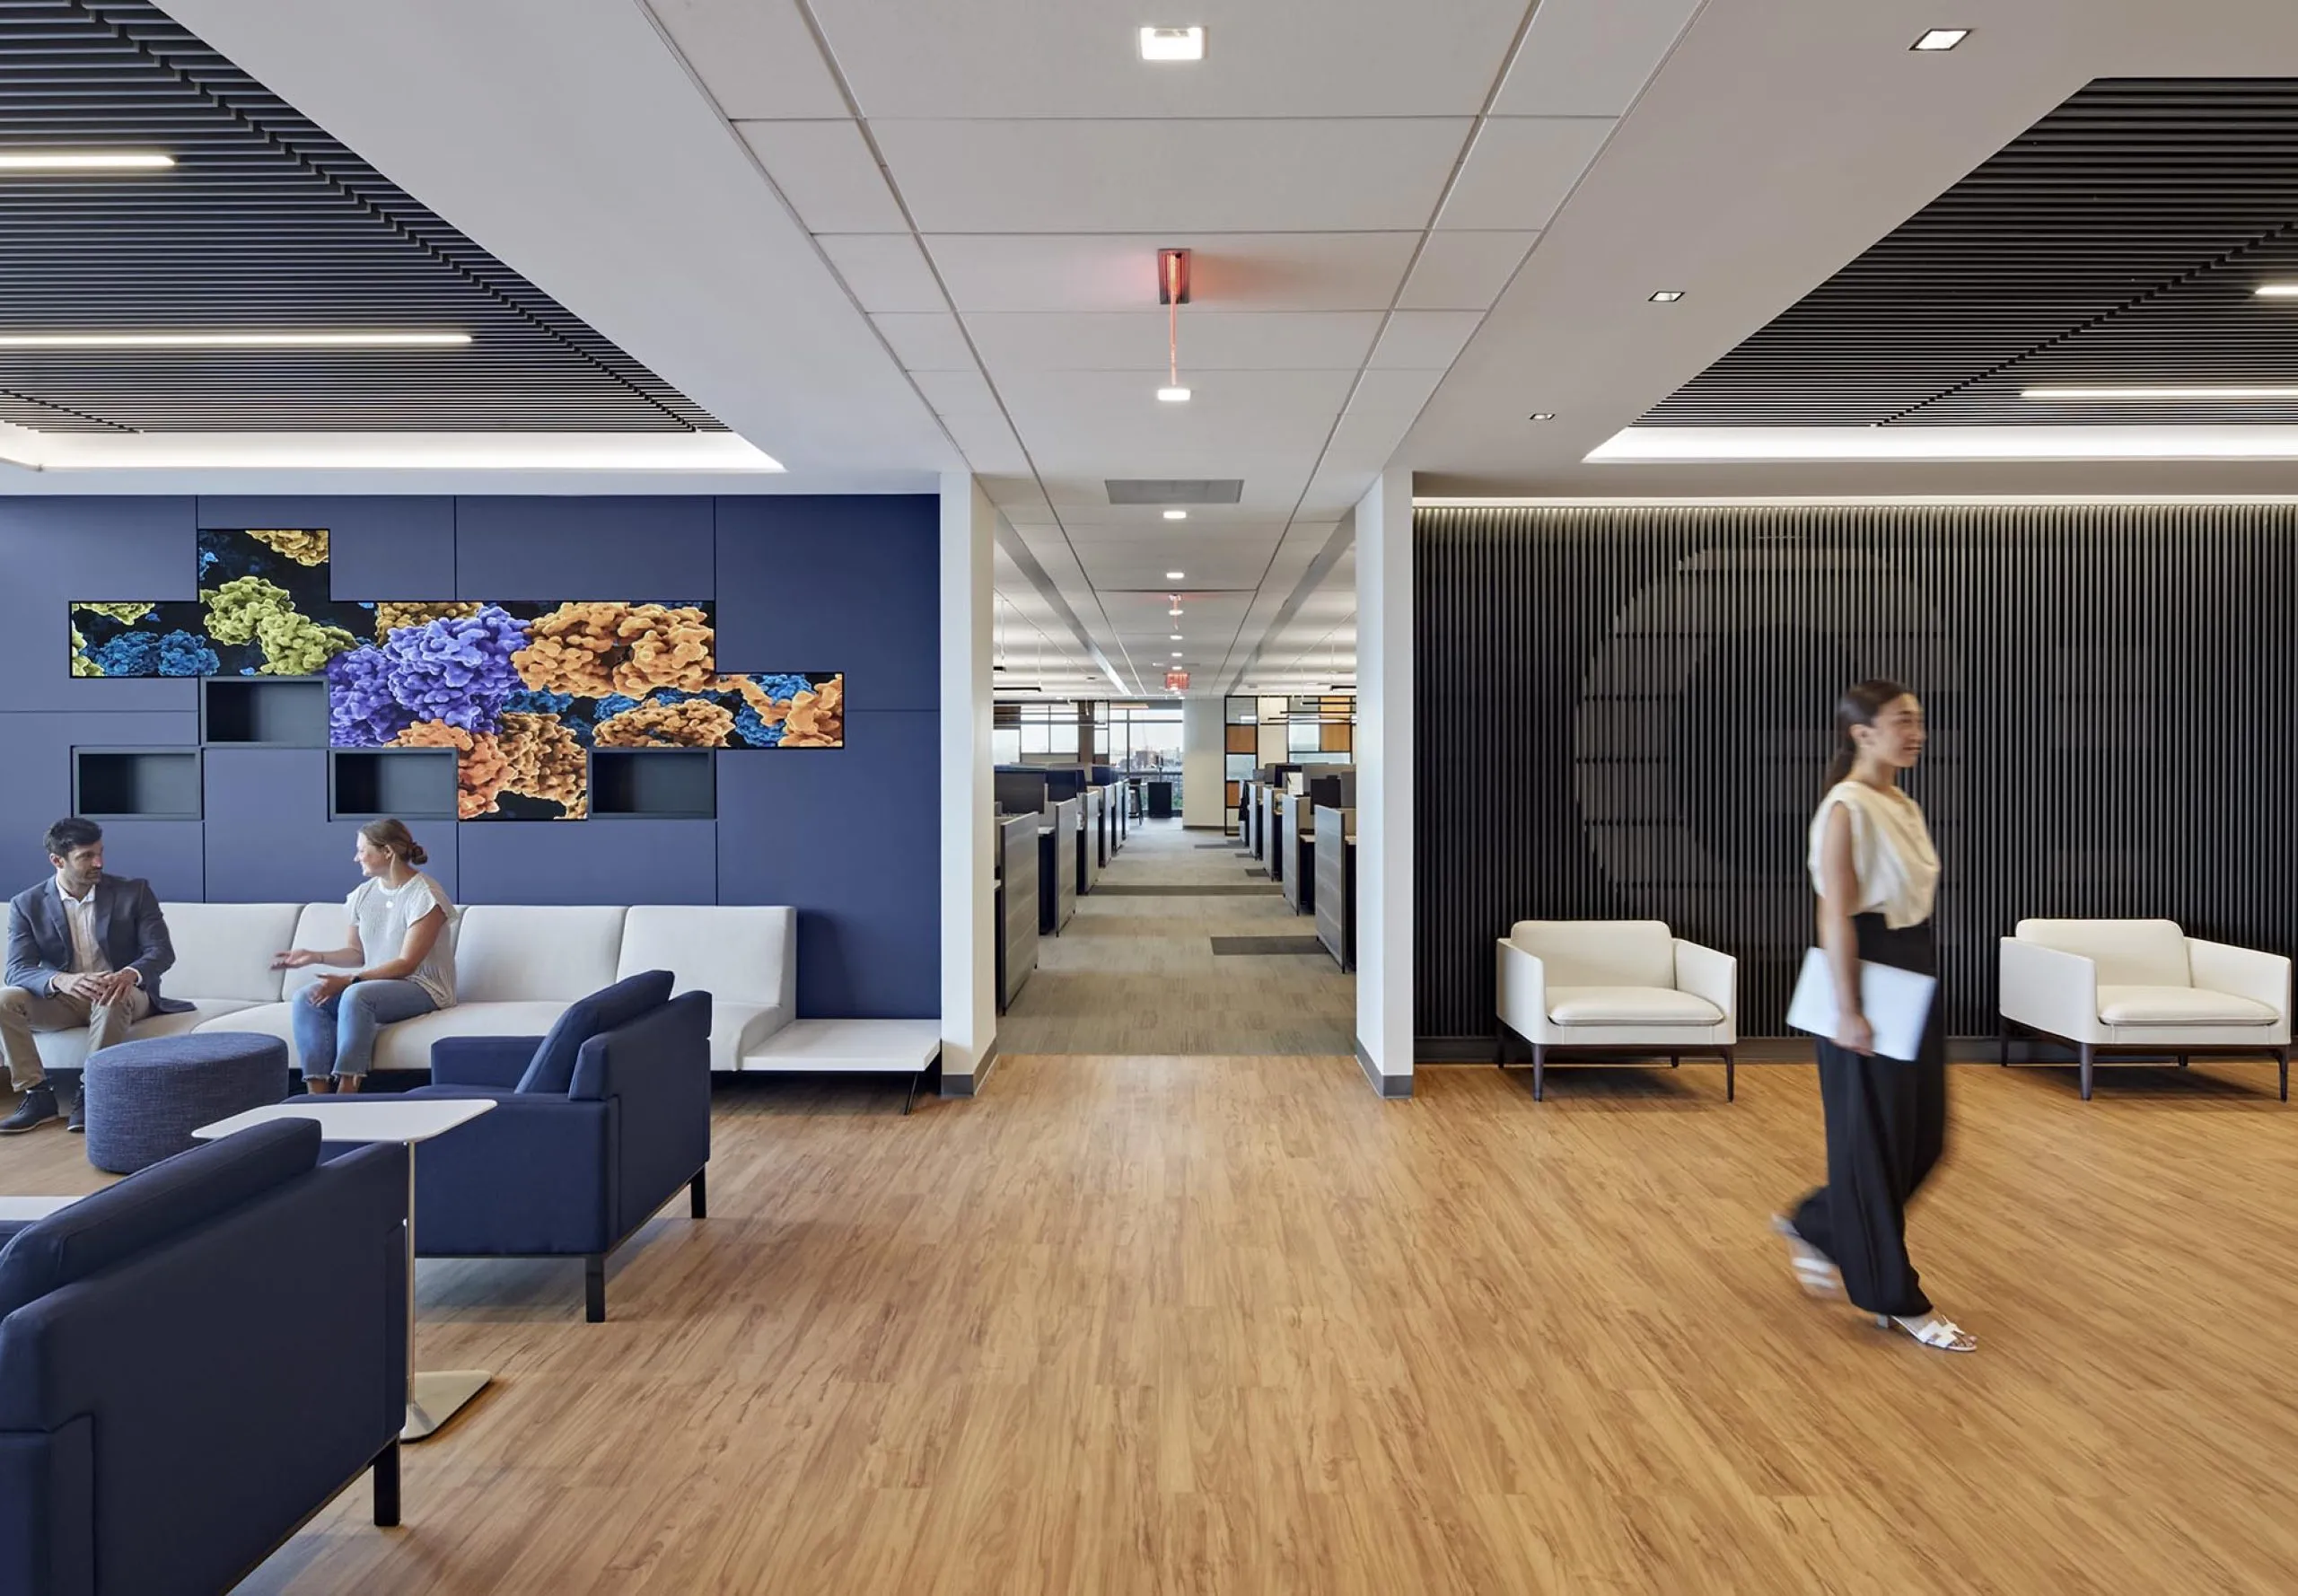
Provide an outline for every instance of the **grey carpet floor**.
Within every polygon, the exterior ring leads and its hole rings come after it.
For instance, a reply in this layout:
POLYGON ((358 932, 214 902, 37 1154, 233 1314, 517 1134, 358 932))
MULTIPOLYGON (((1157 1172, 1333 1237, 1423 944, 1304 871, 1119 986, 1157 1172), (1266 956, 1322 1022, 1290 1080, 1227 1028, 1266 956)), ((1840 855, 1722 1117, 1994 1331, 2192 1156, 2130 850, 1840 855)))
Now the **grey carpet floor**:
POLYGON ((1040 939, 1039 966, 999 1024, 999 1048, 1005 1054, 1195 1055, 1349 1055, 1353 1049, 1355 982, 1314 943, 1313 921, 1294 914, 1271 884, 1238 885, 1238 855, 1200 847, 1207 834, 1184 830, 1178 821, 1155 821, 1136 829, 1093 893, 1080 896, 1076 913, 1061 936, 1040 939), (1315 951, 1239 958, 1215 953, 1214 938, 1304 938, 1315 951))

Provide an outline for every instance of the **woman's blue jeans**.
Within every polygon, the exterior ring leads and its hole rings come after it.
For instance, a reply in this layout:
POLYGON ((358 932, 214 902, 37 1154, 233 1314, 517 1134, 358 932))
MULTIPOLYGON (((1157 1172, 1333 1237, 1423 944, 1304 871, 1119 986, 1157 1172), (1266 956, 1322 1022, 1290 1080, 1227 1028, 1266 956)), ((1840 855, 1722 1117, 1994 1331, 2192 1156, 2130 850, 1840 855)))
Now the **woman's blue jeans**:
POLYGON ((311 1002, 309 992, 299 993, 291 1002, 293 1030, 303 1075, 307 1080, 333 1075, 342 1077, 364 1076, 370 1069, 378 1027, 432 1012, 438 1005, 425 989, 409 980, 372 980, 356 983, 323 1004, 311 1002))

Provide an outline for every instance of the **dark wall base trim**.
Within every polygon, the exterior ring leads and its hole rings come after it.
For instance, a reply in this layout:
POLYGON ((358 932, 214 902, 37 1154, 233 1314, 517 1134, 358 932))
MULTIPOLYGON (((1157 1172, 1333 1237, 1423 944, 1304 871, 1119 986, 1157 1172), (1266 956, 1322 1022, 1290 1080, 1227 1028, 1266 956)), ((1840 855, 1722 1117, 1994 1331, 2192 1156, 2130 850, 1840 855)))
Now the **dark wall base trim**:
POLYGON ((944 1098, 969 1098, 978 1095, 994 1071, 1001 1057, 996 1040, 993 1039, 987 1049, 976 1059, 974 1071, 964 1074, 954 1074, 944 1068, 941 1077, 940 1095, 944 1098))
POLYGON ((1355 1056, 1368 1081, 1379 1096, 1385 1100, 1409 1099, 1412 1094, 1412 1077, 1411 1074, 1388 1074, 1381 1073, 1361 1041, 1357 1040, 1354 1045, 1355 1056))

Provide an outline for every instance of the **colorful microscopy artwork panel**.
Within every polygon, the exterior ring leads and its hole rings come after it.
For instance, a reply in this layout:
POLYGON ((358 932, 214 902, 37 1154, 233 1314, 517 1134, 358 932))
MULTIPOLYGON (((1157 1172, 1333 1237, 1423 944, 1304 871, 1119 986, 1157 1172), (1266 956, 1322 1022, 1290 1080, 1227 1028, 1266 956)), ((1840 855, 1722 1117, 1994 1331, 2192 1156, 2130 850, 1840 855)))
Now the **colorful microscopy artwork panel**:
POLYGON ((74 603, 71 607, 71 671, 80 677, 320 675, 328 684, 330 746, 342 749, 454 748, 458 756, 460 819, 583 819, 588 811, 587 771, 591 749, 793 749, 843 747, 843 677, 838 673, 718 673, 715 655, 715 606, 708 602, 394 601, 348 602, 332 600, 325 531, 200 531, 197 601, 74 603))

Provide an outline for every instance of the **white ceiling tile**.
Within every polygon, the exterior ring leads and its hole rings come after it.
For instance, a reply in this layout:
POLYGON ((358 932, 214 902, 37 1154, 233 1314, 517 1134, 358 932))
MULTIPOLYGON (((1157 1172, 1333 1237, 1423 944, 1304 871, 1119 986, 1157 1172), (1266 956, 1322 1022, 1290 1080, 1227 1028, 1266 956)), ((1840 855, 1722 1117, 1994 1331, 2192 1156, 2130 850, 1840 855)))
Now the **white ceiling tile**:
POLYGON ((1245 311, 1298 311, 1385 310, 1390 304, 1418 239, 1417 223, 1412 232, 1194 234, 1183 240, 1162 233, 1081 235, 1073 233, 931 234, 925 241, 960 313, 1150 311, 1162 317, 1156 293, 1156 254, 1159 248, 1185 244, 1192 250, 1191 302, 1181 316, 1245 311))
POLYGON ((946 417, 956 415, 1004 414, 996 394, 978 370, 969 369, 913 373, 914 380, 937 414, 946 417))
POLYGON ((651 9, 728 118, 833 118, 848 115, 848 107, 808 29, 794 0, 650 0, 651 9))
POLYGON ((1129 7, 1063 0, 969 0, 965 4, 919 4, 914 0, 814 0, 814 12, 865 114, 874 118, 1276 118, 1473 114, 1489 92, 1524 10, 1523 0, 1449 0, 1425 20, 1377 0, 1192 0, 1184 16, 1160 16, 1129 7), (1207 29, 1205 60, 1187 65, 1142 63, 1136 30, 1143 23, 1197 24, 1207 29))
MULTIPOLYGON (((1363 364, 1381 320, 1377 311, 1250 313, 1207 311, 1192 303, 1180 311, 1179 342, 1186 371, 1355 368, 1363 364)), ((1169 320, 1162 310, 1044 314, 969 314, 966 324, 991 372, 1027 370, 1153 370, 1166 363, 1169 320)))
POLYGON ((1605 118, 1495 118, 1483 125, 1443 206, 1438 225, 1452 230, 1538 230, 1547 227, 1616 124, 1605 118))
POLYGON ((914 373, 935 371, 976 371, 979 369, 956 318, 944 311, 877 314, 871 318, 905 368, 914 373))
POLYGON ((816 233, 908 232, 908 227, 856 123, 841 119, 748 121, 737 123, 738 131, 760 160, 808 231, 816 233))
POLYGON ((1425 370, 1365 371, 1326 450, 1326 461, 1364 466, 1375 470, 1384 466, 1443 377, 1442 372, 1425 370))
POLYGON ((900 234, 829 234, 819 237, 820 245, 864 309, 873 313, 931 311, 946 309, 946 303, 914 237, 900 234))
POLYGON ((1699 7, 1703 0, 1542 0, 1494 107, 1497 115, 1623 117, 1699 7))
POLYGON ((1399 311, 1390 318, 1369 363, 1374 369, 1444 369, 1450 366, 1483 320, 1483 312, 1473 311, 1399 311))
POLYGON ((1487 310, 1503 291, 1539 235, 1529 232, 1437 232, 1429 234, 1398 303, 1400 308, 1487 310))
MULTIPOLYGON (((873 131, 921 232, 1358 231, 1418 229, 1426 224, 1471 125, 1462 118, 1171 121, 885 120, 872 118, 873 131)), ((1176 235, 1164 243, 1187 246, 1194 241, 1176 235)))
POLYGON ((977 475, 1027 476, 1031 463, 1005 418, 991 410, 970 409, 941 416, 941 420, 977 475))

